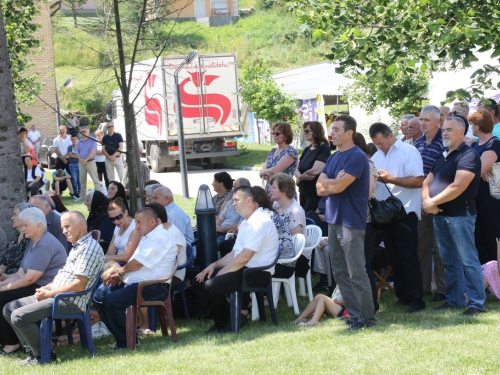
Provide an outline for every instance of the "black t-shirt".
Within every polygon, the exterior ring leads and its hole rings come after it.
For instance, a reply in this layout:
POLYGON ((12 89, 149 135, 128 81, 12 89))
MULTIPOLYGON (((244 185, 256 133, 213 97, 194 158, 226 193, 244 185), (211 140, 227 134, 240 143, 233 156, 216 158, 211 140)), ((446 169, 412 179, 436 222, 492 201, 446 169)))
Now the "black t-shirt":
POLYGON ((456 198, 451 201, 438 205, 442 211, 437 215, 442 216, 466 216, 467 210, 472 215, 476 214, 475 198, 477 194, 480 177, 481 167, 481 161, 479 155, 470 147, 463 142, 458 148, 446 156, 442 155, 437 159, 431 170, 434 178, 430 185, 430 197, 436 196, 454 182, 455 177, 457 170, 464 170, 472 172, 475 176, 465 191, 456 198))
MULTIPOLYGON (((496 153, 497 157, 496 162, 500 161, 500 139, 494 136, 488 140, 488 141, 481 145, 477 142, 473 143, 471 147, 478 153, 480 158, 484 152, 488 151, 492 151, 496 153)), ((480 179, 477 197, 486 197, 490 196, 489 187, 489 183, 484 181, 483 179, 480 179)))
MULTIPOLYGON (((311 169, 316 161, 320 161, 326 163, 331 153, 328 143, 323 143, 318 147, 311 151, 311 146, 306 147, 301 155, 298 168, 300 173, 302 174, 311 169)), ((301 193, 310 194, 316 193, 316 185, 319 175, 316 178, 310 181, 301 181, 299 185, 299 190, 301 193)))
POLYGON ((115 132, 112 136, 108 134, 106 134, 103 138, 102 143, 105 147, 105 151, 110 155, 113 155, 119 148, 119 144, 124 141, 120 133, 115 132))

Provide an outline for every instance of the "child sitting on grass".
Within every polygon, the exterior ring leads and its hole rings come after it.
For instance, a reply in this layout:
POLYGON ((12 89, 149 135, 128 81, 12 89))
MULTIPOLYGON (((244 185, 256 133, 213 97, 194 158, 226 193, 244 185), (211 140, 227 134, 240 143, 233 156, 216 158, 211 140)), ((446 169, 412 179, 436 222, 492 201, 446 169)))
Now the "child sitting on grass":
POLYGON ((332 317, 339 319, 349 318, 348 313, 342 303, 342 298, 337 286, 334 291, 332 297, 323 294, 319 294, 315 296, 302 313, 295 321, 295 323, 301 326, 312 326, 318 324, 319 320, 325 312, 332 317), (312 318, 308 321, 306 319, 312 315, 312 318))

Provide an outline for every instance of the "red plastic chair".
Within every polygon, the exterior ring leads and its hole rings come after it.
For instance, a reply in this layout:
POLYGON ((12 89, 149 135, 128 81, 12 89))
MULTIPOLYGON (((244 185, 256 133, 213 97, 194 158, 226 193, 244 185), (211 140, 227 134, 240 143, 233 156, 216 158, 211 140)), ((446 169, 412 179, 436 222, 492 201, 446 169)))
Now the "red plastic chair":
POLYGON ((179 261, 179 257, 177 255, 175 266, 172 272, 168 277, 161 279, 141 282, 138 287, 136 303, 130 306, 126 309, 126 325, 127 349, 134 350, 136 346, 137 312, 137 307, 147 307, 156 306, 163 336, 168 336, 168 330, 165 311, 168 319, 172 336, 174 342, 178 342, 178 340, 172 309, 172 304, 170 296, 172 285, 171 283, 169 289, 169 294, 164 301, 145 301, 142 297, 142 290, 145 286, 162 283, 172 279, 176 273, 179 261))

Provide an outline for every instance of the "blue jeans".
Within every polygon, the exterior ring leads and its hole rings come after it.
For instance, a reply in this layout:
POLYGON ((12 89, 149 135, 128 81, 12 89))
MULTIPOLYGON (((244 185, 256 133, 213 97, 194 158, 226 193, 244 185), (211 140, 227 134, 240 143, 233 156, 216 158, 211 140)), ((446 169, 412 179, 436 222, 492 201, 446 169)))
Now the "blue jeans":
POLYGON ((474 237, 475 215, 468 214, 464 217, 456 217, 434 216, 434 226, 440 255, 445 268, 447 286, 446 295, 446 302, 454 307, 464 307, 466 304, 464 293, 466 292, 469 299, 469 306, 484 311, 484 305, 486 297, 482 271, 474 241, 474 237))
POLYGON ((75 195, 79 196, 81 189, 81 185, 79 175, 79 168, 78 164, 69 164, 69 169, 71 177, 71 181, 75 195))
MULTIPOLYGON (((100 316, 103 322, 114 336, 116 340, 116 347, 125 348, 127 344, 126 335, 126 309, 130 306, 136 303, 137 297, 138 283, 134 283, 126 286, 123 284, 111 288, 106 286, 96 290, 93 299, 94 305, 100 316)), ((142 294, 145 301, 164 301, 168 296, 168 292, 169 284, 152 284, 154 285, 144 286, 142 294)))

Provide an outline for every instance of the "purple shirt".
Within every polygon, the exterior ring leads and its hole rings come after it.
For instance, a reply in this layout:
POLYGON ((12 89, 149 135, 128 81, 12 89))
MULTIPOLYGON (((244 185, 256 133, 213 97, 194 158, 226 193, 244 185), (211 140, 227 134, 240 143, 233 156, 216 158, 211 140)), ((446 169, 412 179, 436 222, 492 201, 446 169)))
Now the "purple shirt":
POLYGON ((95 156, 97 151, 97 142, 88 138, 85 142, 83 139, 79 141, 77 146, 77 150, 79 154, 82 159, 86 159, 92 150, 95 150, 93 157, 88 160, 95 160, 95 156))

